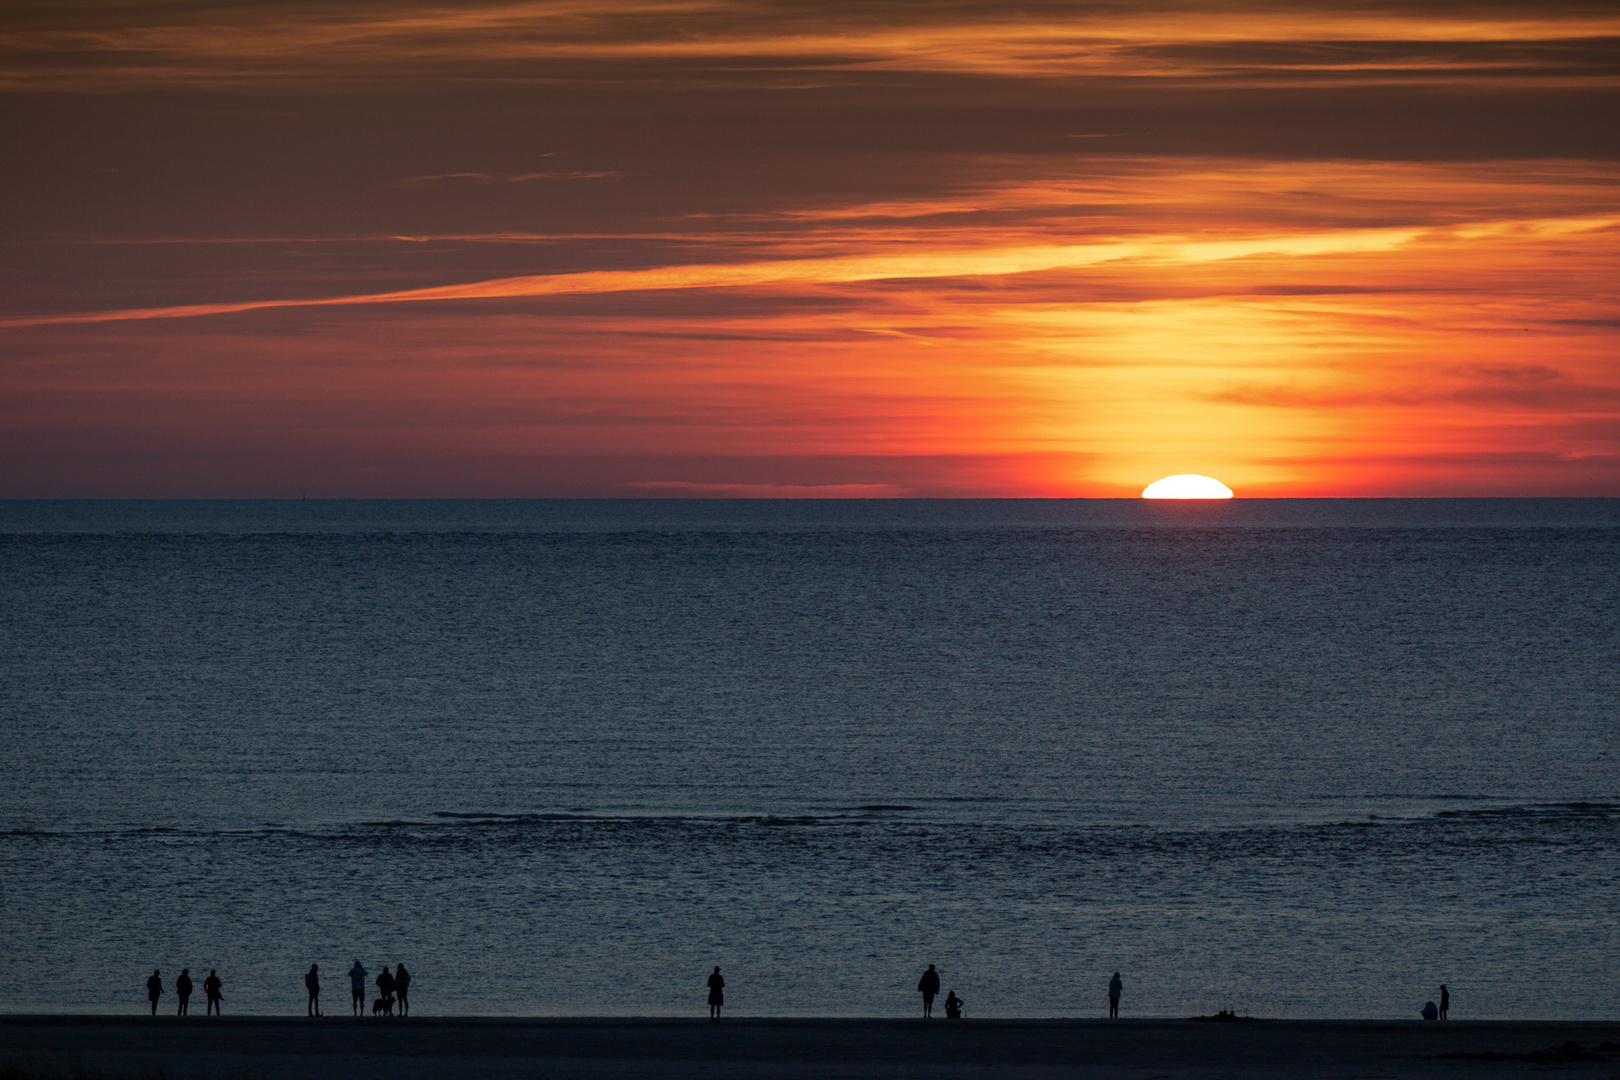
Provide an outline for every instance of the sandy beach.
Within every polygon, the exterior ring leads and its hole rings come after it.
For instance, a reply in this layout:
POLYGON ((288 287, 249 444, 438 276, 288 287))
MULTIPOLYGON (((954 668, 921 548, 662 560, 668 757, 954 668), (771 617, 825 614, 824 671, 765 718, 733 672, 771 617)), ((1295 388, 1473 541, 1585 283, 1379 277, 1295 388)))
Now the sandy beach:
POLYGON ((1134 1079, 1207 1077, 1516 1077, 1548 1073, 1580 1080, 1620 1077, 1620 1023, 1355 1021, 1264 1021, 1217 1023, 1194 1020, 1101 1020, 959 1021, 729 1018, 716 1025, 697 1019, 322 1019, 0 1016, 0 1071, 0 1075, 69 1076, 74 1069, 133 1078, 158 1071, 168 1080, 232 1077, 457 1078, 556 1077, 766 1078, 831 1077, 1003 1078, 1088 1077, 1134 1079))

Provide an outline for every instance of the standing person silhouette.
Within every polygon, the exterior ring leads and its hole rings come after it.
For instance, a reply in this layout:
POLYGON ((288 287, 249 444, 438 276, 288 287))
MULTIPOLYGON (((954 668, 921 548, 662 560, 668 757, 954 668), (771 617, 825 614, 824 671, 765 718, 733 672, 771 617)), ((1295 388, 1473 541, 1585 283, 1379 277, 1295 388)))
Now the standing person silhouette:
POLYGON ((366 980, 369 973, 356 958, 348 974, 351 980, 351 992, 353 1016, 364 1016, 366 980))
POLYGON ((395 986, 395 980, 388 967, 384 965, 376 981, 384 1006, 385 1012, 388 1016, 393 1016, 393 998, 395 986))
POLYGON ((319 998, 320 988, 318 970, 318 964, 313 964, 304 979, 308 995, 307 1016, 320 1017, 319 998))
POLYGON ((934 964, 930 964, 919 981, 917 989, 921 992, 923 1000, 923 1018, 931 1018, 932 1004, 941 984, 939 975, 934 964))
POLYGON ((178 998, 178 1006, 177 1015, 187 1015, 189 1000, 193 990, 193 985, 189 975, 189 968, 184 968, 175 983, 175 988, 178 998))
POLYGON ((1440 984, 1440 998, 1438 1010, 1438 1019, 1443 1020, 1448 1019, 1450 995, 1446 984, 1440 984))
POLYGON ((1120 972, 1116 971, 1111 978, 1108 985, 1109 1007, 1109 1019, 1118 1019, 1119 1002, 1122 991, 1122 983, 1120 972))
POLYGON ((410 974, 403 963, 397 963, 395 970, 395 992, 398 999, 401 1017, 409 1014, 408 996, 408 990, 411 978, 410 974))
POLYGON ((218 978, 216 969, 210 969, 210 973, 203 983, 206 999, 206 1015, 220 1015, 220 1008, 222 981, 218 978))
POLYGON ((158 1002, 163 992, 163 988, 159 970, 155 969, 146 983, 149 1000, 151 1004, 151 1015, 155 1016, 158 1002))
POLYGON ((707 983, 709 989, 708 1000, 711 1022, 719 1022, 724 999, 723 990, 726 983, 717 964, 708 978, 707 983))

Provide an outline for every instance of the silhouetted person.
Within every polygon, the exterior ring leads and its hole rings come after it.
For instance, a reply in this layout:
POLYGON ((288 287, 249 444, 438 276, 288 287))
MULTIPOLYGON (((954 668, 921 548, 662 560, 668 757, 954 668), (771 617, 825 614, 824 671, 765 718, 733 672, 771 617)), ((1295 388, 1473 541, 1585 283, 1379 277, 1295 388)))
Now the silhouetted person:
POLYGON ((304 979, 308 994, 308 1006, 307 1015, 317 1017, 321 1016, 319 1005, 319 998, 320 988, 317 964, 313 964, 304 979))
POLYGON ((393 1015, 393 998, 395 986, 394 977, 385 964, 376 980, 379 992, 384 1003, 384 1010, 387 1015, 393 1015))
POLYGON ((364 1016, 366 980, 369 973, 357 958, 348 973, 351 980, 352 1009, 355 1016, 364 1016))
POLYGON ((953 990, 948 993, 944 1003, 946 1014, 947 1019, 961 1019, 961 1011, 964 1003, 953 990))
POLYGON ((155 1016, 158 1001, 163 992, 163 988, 159 970, 155 969, 146 983, 149 1000, 151 1004, 151 1014, 155 1016))
POLYGON ((1108 985, 1109 1007, 1109 1018, 1114 1020, 1118 1018, 1119 1003, 1122 992, 1122 982, 1120 972, 1116 971, 1111 978, 1108 985))
POLYGON ((711 1023, 719 1021, 724 1000, 723 989, 725 985, 719 966, 715 966, 707 981, 709 989, 708 999, 711 1023))
POLYGON ((408 990, 411 977, 403 963, 398 963, 395 970, 395 992, 398 999, 401 1016, 408 1015, 409 1008, 408 1001, 408 990))
POLYGON ((925 1019, 931 1017, 932 1004, 940 986, 940 979, 934 964, 930 964, 920 980, 917 989, 921 992, 923 999, 923 1015, 925 1019))
POLYGON ((206 999, 206 1015, 219 1015, 222 996, 222 983, 215 969, 210 969, 210 973, 203 983, 206 999))
POLYGON ((1423 1019, 1431 1021, 1438 1019, 1439 1013, 1438 1008, 1432 1000, 1425 1003, 1421 1011, 1421 1015, 1423 1019))
POLYGON ((184 968, 174 984, 178 999, 178 1006, 177 1015, 187 1015, 189 1001, 193 988, 192 981, 189 976, 189 968, 184 968))

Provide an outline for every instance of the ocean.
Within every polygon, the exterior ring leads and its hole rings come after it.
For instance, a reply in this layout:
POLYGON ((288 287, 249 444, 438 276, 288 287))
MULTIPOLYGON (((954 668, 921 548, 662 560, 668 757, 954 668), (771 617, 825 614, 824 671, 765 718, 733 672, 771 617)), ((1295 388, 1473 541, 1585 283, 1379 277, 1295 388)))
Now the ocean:
POLYGON ((147 975, 220 972, 227 1014, 302 1015, 305 970, 320 964, 327 1014, 348 1013, 347 967, 407 963, 418 1015, 705 1016, 706 975, 721 966, 731 1016, 905 1016, 920 1012, 916 981, 930 962, 976 1017, 1103 1016, 1109 975, 1122 972, 1122 1016, 1412 1017, 1448 983, 1454 1018, 1614 1019, 1620 999, 1620 500, 674 501, 0 503, 0 936, 0 1012, 144 1013, 147 975))

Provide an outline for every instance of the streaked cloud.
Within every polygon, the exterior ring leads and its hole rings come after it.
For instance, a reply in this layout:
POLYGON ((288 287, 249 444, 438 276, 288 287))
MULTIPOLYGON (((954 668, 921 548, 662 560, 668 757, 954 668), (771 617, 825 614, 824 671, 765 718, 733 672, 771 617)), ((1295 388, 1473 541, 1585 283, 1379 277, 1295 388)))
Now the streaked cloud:
POLYGON ((1502 222, 1428 231, 1410 228, 1342 230, 1336 232, 1204 240, 1154 236, 1128 242, 842 257, 733 264, 671 266, 648 269, 515 277, 392 292, 305 299, 269 299, 0 319, 0 328, 216 316, 268 309, 506 299, 654 290, 736 288, 784 285, 842 284, 867 281, 1002 276, 1081 268, 1130 260, 1157 269, 1266 255, 1296 257, 1391 252, 1425 241, 1433 244, 1499 238, 1535 240, 1609 231, 1620 225, 1620 214, 1610 217, 1502 222))
POLYGON ((642 491, 648 494, 692 498, 729 498, 854 499, 903 497, 912 493, 907 488, 891 484, 834 484, 812 485, 711 483, 690 481, 632 481, 625 486, 629 489, 642 491))
POLYGON ((385 3, 331 7, 287 2, 244 5, 82 3, 69 25, 43 4, 24 4, 0 34, 0 83, 19 88, 112 88, 133 83, 241 85, 299 82, 333 87, 428 77, 479 82, 691 77, 700 73, 775 82, 783 73, 936 72, 1021 78, 1128 78, 1311 82, 1326 79, 1389 83, 1441 78, 1458 83, 1615 81, 1620 15, 1600 4, 1489 5, 1348 5, 1337 9, 1303 5, 1188 3, 1143 10, 1112 4, 1033 3, 1009 18, 1004 6, 987 3, 785 5, 762 2, 575 2, 568 0, 501 1, 463 4, 385 3))
POLYGON ((622 178, 622 174, 614 171, 553 171, 547 172, 512 173, 460 172, 410 177, 401 183, 406 186, 416 186, 447 182, 467 181, 500 184, 509 184, 548 180, 616 180, 622 178))

